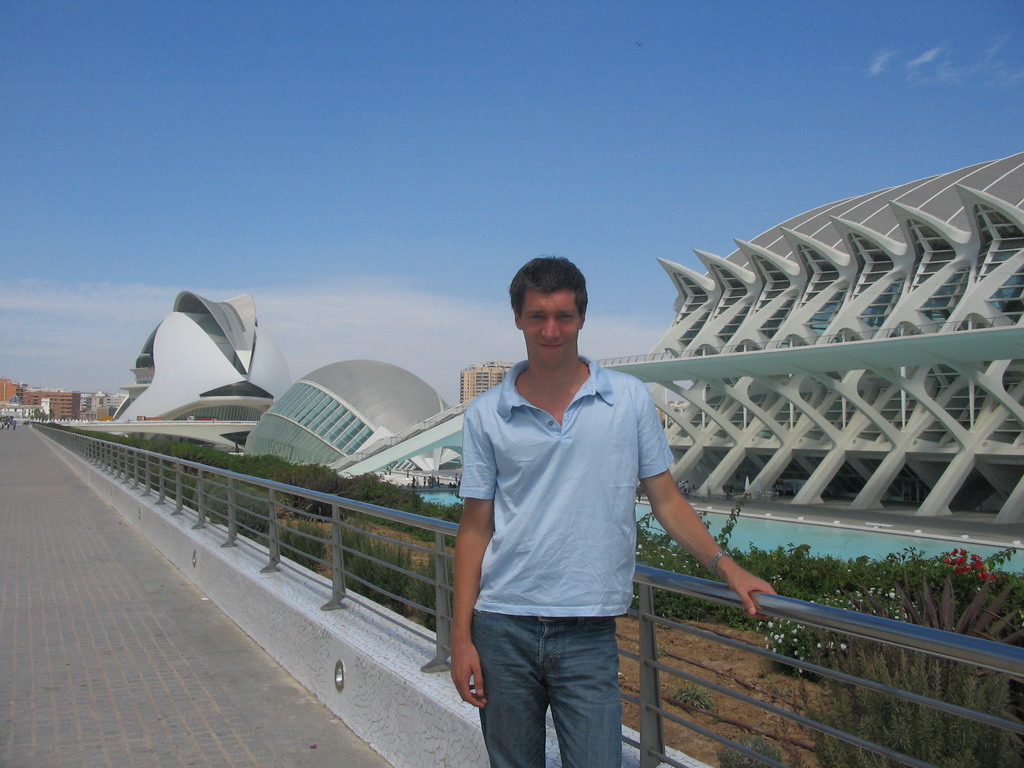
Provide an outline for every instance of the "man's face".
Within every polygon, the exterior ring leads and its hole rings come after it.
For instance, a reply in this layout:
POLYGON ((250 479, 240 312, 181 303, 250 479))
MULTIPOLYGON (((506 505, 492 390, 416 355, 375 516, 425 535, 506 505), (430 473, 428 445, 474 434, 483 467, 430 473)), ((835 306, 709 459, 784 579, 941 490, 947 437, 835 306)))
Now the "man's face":
POLYGON ((577 343, 578 335, 584 324, 585 318, 577 309, 574 292, 570 290, 561 290, 550 293, 542 293, 534 289, 527 289, 521 312, 515 315, 516 327, 523 332, 529 359, 536 362, 576 359, 578 355, 577 343))

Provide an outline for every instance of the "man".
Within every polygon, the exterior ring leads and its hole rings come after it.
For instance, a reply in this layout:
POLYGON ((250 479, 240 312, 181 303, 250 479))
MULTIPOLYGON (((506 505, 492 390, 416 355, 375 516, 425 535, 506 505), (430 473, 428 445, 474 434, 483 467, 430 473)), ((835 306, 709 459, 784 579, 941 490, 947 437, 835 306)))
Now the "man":
POLYGON ((564 258, 547 257, 531 260, 518 272, 509 288, 516 326, 523 333, 528 359, 514 366, 501 384, 478 397, 465 412, 461 494, 466 501, 455 552, 455 593, 452 640, 452 678, 462 698, 478 708, 492 768, 542 768, 545 763, 545 713, 550 705, 564 768, 619 768, 621 761, 621 713, 615 621, 630 606, 635 558, 635 488, 639 477, 657 519, 672 537, 729 584, 750 614, 757 614, 756 594, 774 592, 769 584, 742 569, 719 547, 677 487, 669 471, 671 454, 648 389, 636 378, 604 369, 579 355, 577 342, 588 308, 585 279, 576 266, 564 258))

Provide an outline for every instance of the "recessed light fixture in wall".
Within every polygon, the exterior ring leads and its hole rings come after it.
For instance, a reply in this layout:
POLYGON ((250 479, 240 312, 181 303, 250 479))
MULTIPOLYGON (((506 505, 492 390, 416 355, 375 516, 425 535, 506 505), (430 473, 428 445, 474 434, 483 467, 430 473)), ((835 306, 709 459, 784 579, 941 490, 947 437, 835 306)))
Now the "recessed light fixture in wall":
POLYGON ((334 682, 336 689, 340 692, 343 690, 345 682, 345 668, 343 660, 337 660, 334 671, 334 682))

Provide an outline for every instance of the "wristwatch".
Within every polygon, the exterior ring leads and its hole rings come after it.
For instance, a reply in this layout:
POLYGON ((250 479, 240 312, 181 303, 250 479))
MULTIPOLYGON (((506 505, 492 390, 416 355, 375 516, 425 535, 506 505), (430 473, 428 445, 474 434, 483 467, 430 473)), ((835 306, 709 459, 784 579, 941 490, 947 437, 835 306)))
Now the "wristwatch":
POLYGON ((722 548, 710 560, 708 567, 711 572, 716 576, 718 576, 718 565, 720 560, 724 557, 731 557, 730 553, 722 548))

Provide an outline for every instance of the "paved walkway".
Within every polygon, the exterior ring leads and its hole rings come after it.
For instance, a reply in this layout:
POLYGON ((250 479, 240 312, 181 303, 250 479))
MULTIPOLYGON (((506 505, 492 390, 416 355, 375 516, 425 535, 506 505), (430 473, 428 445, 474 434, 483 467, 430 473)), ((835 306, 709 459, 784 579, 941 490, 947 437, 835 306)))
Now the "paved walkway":
POLYGON ((33 429, 24 427, 0 431, 0 765, 4 768, 213 768, 386 768, 387 764, 304 689, 213 605, 168 561, 73 474, 33 429))

